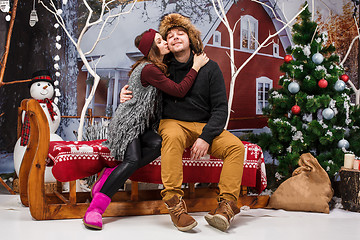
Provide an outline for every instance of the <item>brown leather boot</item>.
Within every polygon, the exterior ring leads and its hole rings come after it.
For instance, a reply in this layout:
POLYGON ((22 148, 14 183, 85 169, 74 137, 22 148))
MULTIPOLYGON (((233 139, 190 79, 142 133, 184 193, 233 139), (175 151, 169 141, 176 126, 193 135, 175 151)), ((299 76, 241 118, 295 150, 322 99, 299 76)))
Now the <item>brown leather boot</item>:
POLYGON ((205 217, 206 221, 212 226, 222 231, 226 231, 229 228, 231 220, 235 217, 234 216, 240 212, 240 209, 237 207, 236 202, 227 200, 222 200, 218 203, 218 207, 214 210, 210 211, 205 217))
POLYGON ((195 227, 197 224, 196 220, 187 213, 187 209, 184 201, 181 196, 180 199, 178 195, 174 195, 170 200, 165 201, 165 203, 169 211, 170 216, 173 223, 178 230, 183 231, 188 231, 195 227))

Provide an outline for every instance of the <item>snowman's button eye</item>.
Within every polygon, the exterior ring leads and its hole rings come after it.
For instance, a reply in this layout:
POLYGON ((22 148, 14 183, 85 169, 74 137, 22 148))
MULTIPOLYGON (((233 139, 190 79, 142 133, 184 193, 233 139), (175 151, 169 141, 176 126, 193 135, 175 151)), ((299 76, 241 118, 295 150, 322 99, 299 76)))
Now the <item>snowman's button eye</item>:
POLYGON ((45 105, 41 106, 44 108, 45 108, 45 105))
POLYGON ((40 86, 42 84, 38 83, 37 86, 40 86))
POLYGON ((48 86, 50 86, 50 83, 48 83, 48 86))

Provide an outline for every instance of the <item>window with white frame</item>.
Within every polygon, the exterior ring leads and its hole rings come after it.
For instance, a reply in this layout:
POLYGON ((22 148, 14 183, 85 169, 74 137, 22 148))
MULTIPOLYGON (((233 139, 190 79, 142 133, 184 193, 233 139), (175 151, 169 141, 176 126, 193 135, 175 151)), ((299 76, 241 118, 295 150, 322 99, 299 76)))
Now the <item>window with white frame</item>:
POLYGON ((221 32, 217 31, 216 30, 213 36, 213 45, 216 46, 221 46, 221 32))
POLYGON ((256 79, 256 98, 257 96, 256 103, 256 114, 263 114, 263 113, 262 109, 267 106, 268 106, 269 102, 268 101, 269 95, 269 91, 272 87, 273 89, 273 80, 270 79, 266 77, 260 77, 256 79))
POLYGON ((279 44, 273 43, 273 56, 278 57, 279 57, 279 44))
POLYGON ((241 48, 243 50, 255 50, 257 47, 258 43, 258 20, 253 17, 249 15, 246 15, 241 17, 241 30, 240 34, 241 48))

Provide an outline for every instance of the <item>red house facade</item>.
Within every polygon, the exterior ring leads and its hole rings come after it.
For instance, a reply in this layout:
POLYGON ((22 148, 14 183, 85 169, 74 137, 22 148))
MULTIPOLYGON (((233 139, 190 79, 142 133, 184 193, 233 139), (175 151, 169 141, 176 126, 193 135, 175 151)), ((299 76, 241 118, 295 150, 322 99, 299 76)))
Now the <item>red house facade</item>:
MULTIPOLYGON (((279 87, 278 80, 282 74, 279 69, 283 62, 283 58, 285 55, 285 48, 277 35, 269 42, 273 41, 271 44, 261 49, 247 64, 241 71, 236 80, 231 114, 228 129, 246 129, 261 128, 267 125, 267 120, 262 113, 262 109, 267 103, 269 89, 279 87)), ((266 38, 277 31, 270 16, 260 4, 248 0, 244 0, 232 5, 228 11, 227 16, 230 26, 234 26, 235 22, 241 19, 238 24, 234 32, 235 66, 240 67, 266 38)), ((220 23, 216 28, 212 36, 206 45, 205 51, 209 57, 218 63, 223 73, 227 89, 227 93, 229 94, 231 76, 230 67, 230 60, 228 55, 230 47, 229 33, 224 24, 220 23)))

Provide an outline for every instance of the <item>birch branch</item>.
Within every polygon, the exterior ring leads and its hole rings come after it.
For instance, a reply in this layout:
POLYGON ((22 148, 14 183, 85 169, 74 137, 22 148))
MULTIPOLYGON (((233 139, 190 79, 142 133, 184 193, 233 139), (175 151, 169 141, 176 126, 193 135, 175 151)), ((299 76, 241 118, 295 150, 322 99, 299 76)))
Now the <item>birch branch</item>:
POLYGON ((352 82, 351 80, 348 80, 347 84, 348 82, 353 90, 354 90, 355 94, 355 104, 358 105, 360 104, 360 90, 358 89, 356 89, 356 87, 352 82))
POLYGON ((275 33, 271 35, 268 36, 263 42, 252 54, 241 66, 236 72, 234 77, 236 78, 236 77, 244 67, 259 51, 267 42, 268 41, 272 38, 277 35, 287 27, 291 24, 292 20, 293 22, 299 14, 306 9, 307 5, 305 5, 290 21, 279 30, 275 33))
POLYGON ((252 0, 252 1, 260 4, 270 9, 272 12, 276 20, 284 24, 285 24, 287 23, 278 18, 276 14, 275 13, 274 9, 266 4, 257 0, 252 0))
MULTIPOLYGON (((252 53, 240 67, 235 70, 235 66, 234 55, 232 54, 230 56, 230 62, 232 73, 231 71, 231 76, 229 96, 228 103, 229 101, 228 110, 228 116, 227 121, 225 125, 225 129, 227 128, 232 110, 231 110, 234 94, 235 82, 237 77, 240 72, 255 55, 264 47, 269 45, 268 41, 280 33, 286 28, 289 27, 292 22, 296 19, 298 15, 308 7, 307 3, 298 13, 279 30, 276 33, 272 34, 269 33, 269 35, 262 44, 260 44, 256 50, 252 53)), ((228 24, 226 24, 227 20, 226 15, 223 13, 222 17, 217 10, 215 5, 214 0, 212 0, 215 11, 228 30, 230 37, 230 53, 234 52, 233 37, 233 32, 228 24)), ((219 6, 223 8, 223 5, 219 3, 220 0, 218 0, 218 1, 219 6)), ((257 2, 259 2, 255 0, 251 1, 257 2)), ((223 11, 224 13, 224 9, 222 9, 222 13, 223 11)), ((274 16, 276 16, 275 13, 274 16)))
MULTIPOLYGON (((342 67, 345 62, 350 53, 351 50, 356 40, 358 40, 360 37, 360 33, 356 18, 354 15, 354 20, 356 27, 358 35, 355 37, 353 39, 344 58, 340 63, 340 64, 342 67)), ((355 94, 355 104, 358 105, 360 104, 360 89, 357 89, 355 85, 353 84, 351 80, 348 80, 348 82, 355 94)))
POLYGON ((111 17, 112 18, 116 18, 120 16, 120 15, 124 15, 130 13, 133 9, 137 0, 136 0, 128 11, 124 12, 121 12, 117 14, 111 15, 110 13, 105 20, 103 26, 102 24, 101 30, 100 30, 97 38, 93 46, 89 51, 85 53, 85 55, 90 54, 95 48, 98 43, 102 40, 108 39, 114 31, 115 30, 117 26, 120 21, 117 22, 112 30, 109 34, 109 35, 105 37, 100 39, 101 36, 103 32, 105 26, 111 17))
POLYGON ((96 71, 96 66, 98 62, 93 66, 91 66, 88 60, 85 56, 93 51, 97 45, 100 41, 109 37, 113 31, 105 38, 101 38, 105 26, 110 19, 118 17, 121 15, 130 13, 138 0, 135 0, 129 10, 125 12, 120 12, 116 14, 111 14, 111 10, 108 5, 116 1, 114 0, 107 2, 107 4, 105 0, 102 0, 102 6, 100 15, 98 19, 92 22, 91 23, 91 19, 93 15, 93 11, 89 4, 88 4, 86 0, 82 0, 85 6, 89 12, 85 25, 81 31, 76 42, 66 28, 65 23, 53 1, 54 0, 50 0, 50 7, 44 4, 42 0, 39 0, 39 4, 40 2, 44 8, 54 15, 55 18, 58 23, 63 29, 68 37, 75 46, 81 59, 89 74, 94 77, 94 83, 90 93, 86 100, 81 112, 80 122, 78 130, 78 141, 82 140, 84 122, 87 109, 93 98, 98 85, 100 81, 100 77, 96 71), (102 25, 98 34, 96 40, 92 46, 91 50, 85 53, 83 51, 81 48, 81 43, 83 39, 84 35, 89 28, 96 25, 101 23, 102 25), (109 10, 108 16, 103 20, 105 9, 109 10))
POLYGON ((315 0, 312 0, 312 21, 314 21, 315 15, 315 0))

